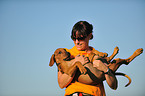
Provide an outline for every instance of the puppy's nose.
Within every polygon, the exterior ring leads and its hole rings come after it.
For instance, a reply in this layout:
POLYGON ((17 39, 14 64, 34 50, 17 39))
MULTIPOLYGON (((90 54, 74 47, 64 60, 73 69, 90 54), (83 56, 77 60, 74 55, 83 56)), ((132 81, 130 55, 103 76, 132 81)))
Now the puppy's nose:
POLYGON ((71 53, 67 52, 67 55, 70 56, 70 54, 71 53))

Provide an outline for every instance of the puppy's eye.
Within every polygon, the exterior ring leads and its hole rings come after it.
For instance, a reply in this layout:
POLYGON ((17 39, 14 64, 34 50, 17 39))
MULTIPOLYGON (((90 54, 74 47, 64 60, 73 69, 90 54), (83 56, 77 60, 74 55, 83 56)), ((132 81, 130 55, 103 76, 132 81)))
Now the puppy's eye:
POLYGON ((61 54, 62 52, 60 50, 58 54, 61 54))

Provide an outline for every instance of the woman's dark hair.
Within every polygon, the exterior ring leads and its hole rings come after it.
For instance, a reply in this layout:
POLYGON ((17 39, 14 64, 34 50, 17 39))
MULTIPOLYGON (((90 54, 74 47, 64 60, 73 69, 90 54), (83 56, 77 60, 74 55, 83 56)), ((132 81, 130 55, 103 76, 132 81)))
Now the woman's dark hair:
MULTIPOLYGON (((77 37, 79 37, 83 39, 84 38, 85 39, 89 34, 92 33, 93 31, 92 31, 93 30, 93 27, 92 24, 89 24, 87 21, 80 21, 78 22, 73 26, 72 33, 71 33, 71 38, 74 39, 76 38, 76 32, 78 32, 78 36, 77 37), (83 38, 82 38, 83 35, 83 38)), ((93 34, 92 37, 90 39, 93 39, 93 34)))

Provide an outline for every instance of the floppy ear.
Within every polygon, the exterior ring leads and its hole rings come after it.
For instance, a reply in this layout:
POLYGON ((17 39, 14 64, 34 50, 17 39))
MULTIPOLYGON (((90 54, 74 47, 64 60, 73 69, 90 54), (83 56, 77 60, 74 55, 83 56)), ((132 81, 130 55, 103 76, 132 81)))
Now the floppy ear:
POLYGON ((54 55, 55 57, 54 53, 51 57, 49 64, 49 66, 53 66, 55 61, 54 55))

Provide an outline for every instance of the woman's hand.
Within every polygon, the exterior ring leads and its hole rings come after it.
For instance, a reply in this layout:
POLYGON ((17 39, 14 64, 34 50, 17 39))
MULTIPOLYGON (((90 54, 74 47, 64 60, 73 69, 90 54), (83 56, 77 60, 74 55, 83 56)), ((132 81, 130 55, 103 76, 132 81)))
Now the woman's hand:
POLYGON ((83 65, 89 62, 89 59, 83 55, 82 56, 78 55, 75 57, 75 62, 78 61, 82 63, 82 65, 83 65))
POLYGON ((107 72, 108 68, 107 64, 102 62, 101 60, 94 60, 93 63, 93 67, 95 67, 99 70, 104 72, 105 74, 107 72))

